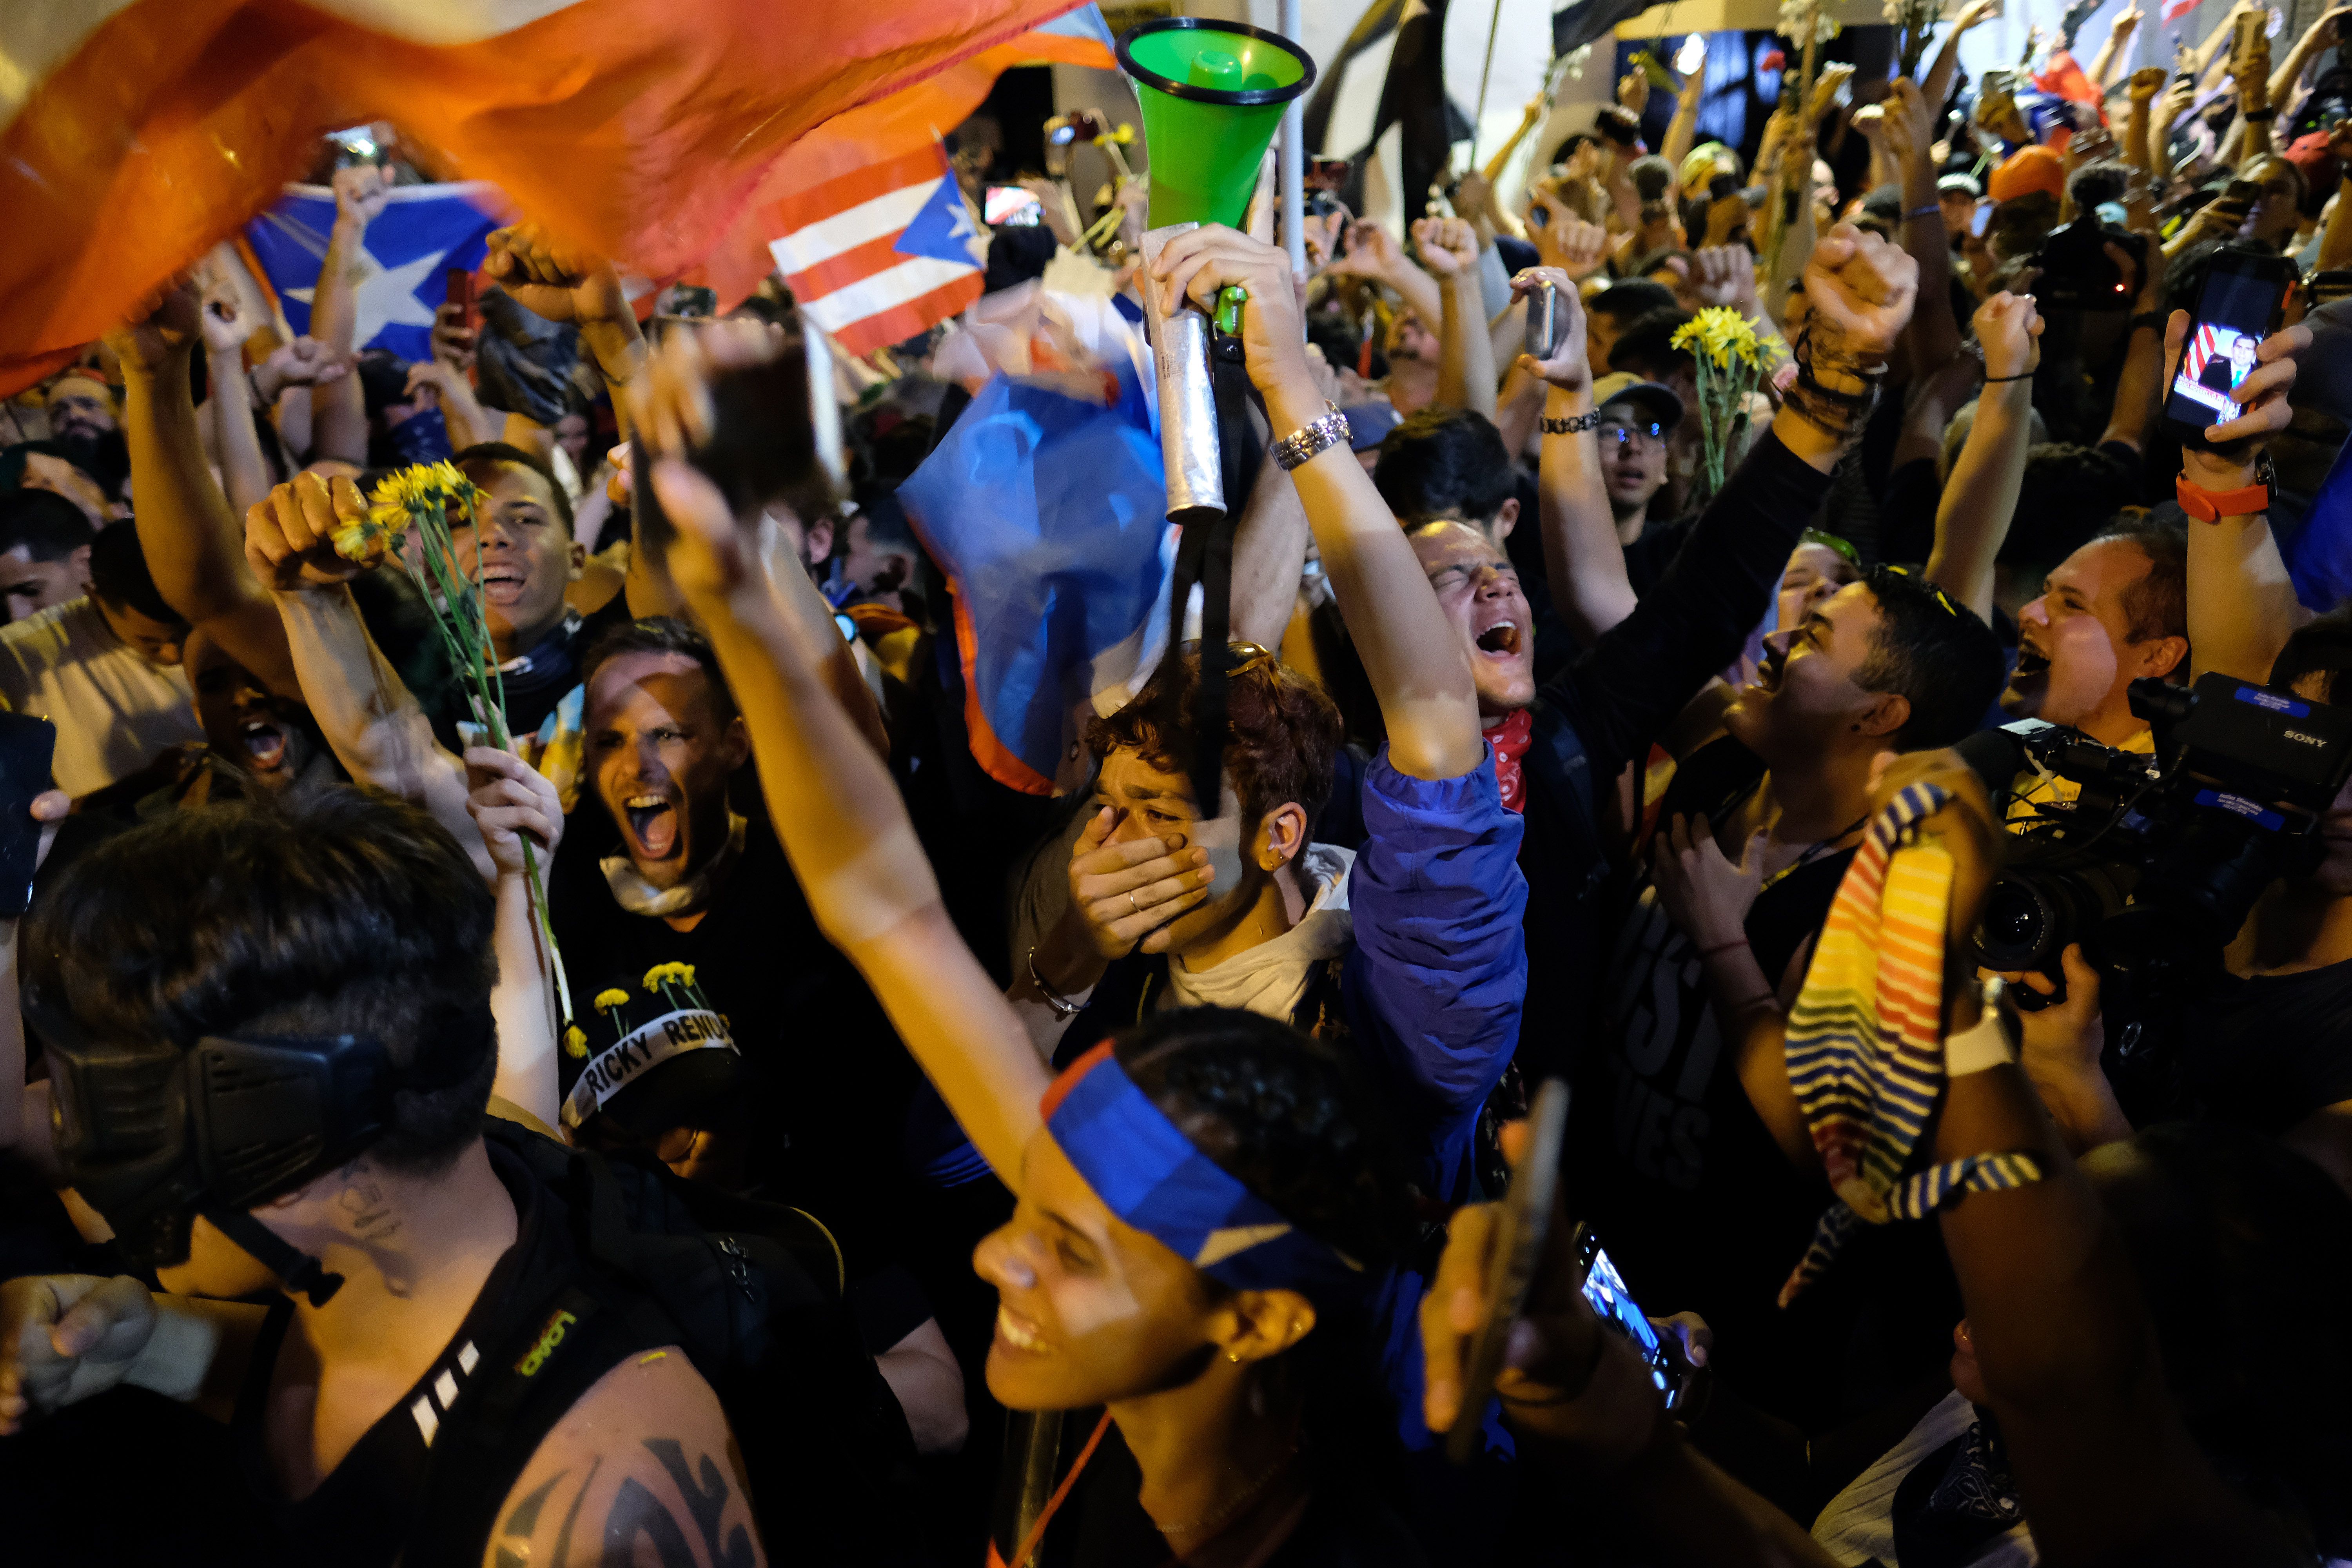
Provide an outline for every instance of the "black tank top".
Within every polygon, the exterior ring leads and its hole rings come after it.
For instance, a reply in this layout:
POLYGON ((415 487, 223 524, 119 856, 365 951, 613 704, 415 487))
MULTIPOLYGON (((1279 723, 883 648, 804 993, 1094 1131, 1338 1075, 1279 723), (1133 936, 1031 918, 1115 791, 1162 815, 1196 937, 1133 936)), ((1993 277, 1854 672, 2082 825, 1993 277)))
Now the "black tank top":
POLYGON ((471 1377, 517 1331, 519 1321, 574 1270, 573 1246, 559 1205, 514 1158, 493 1141, 486 1144, 492 1165, 515 1203, 518 1237, 496 1265, 464 1321, 429 1369, 367 1432, 309 1497, 290 1502, 280 1493, 268 1458, 264 1429, 266 1398, 294 1306, 283 1296, 272 1307, 257 1342, 232 1421, 232 1442, 249 1489, 301 1561, 329 1561, 347 1568, 385 1568, 396 1561, 406 1540, 440 1423, 471 1377))

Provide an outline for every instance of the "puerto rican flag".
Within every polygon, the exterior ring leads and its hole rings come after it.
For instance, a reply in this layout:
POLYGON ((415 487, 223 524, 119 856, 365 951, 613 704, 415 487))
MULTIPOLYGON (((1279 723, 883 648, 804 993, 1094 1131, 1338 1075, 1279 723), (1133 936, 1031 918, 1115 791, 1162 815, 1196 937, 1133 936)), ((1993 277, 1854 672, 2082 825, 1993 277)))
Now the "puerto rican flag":
POLYGON ((860 355, 911 337, 972 303, 981 294, 985 258, 984 230, 972 218, 940 142, 935 137, 928 146, 852 172, 778 205, 787 233, 770 246, 778 268, 803 312, 845 352, 860 355))
POLYGON ((1089 27, 1063 21, 1073 0, 900 0, 779 5, 769 0, 21 0, 0 5, 0 207, 11 233, 0 259, 0 394, 29 384, 59 368, 209 249, 267 208, 313 163, 327 132, 364 122, 394 120, 415 144, 437 150, 438 177, 495 184, 520 212, 656 282, 749 252, 761 277, 776 228, 743 226, 779 165, 813 131, 895 100, 929 78, 982 61, 1111 63, 1089 27), (1014 39, 1045 41, 1003 55, 1014 39))

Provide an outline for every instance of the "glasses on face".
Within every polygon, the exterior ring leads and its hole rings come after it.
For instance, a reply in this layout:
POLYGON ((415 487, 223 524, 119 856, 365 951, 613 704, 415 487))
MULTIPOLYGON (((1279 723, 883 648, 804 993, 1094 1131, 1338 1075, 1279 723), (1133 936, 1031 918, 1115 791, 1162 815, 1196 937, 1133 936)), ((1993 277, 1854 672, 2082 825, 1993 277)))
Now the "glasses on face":
POLYGON ((1662 445, 1664 437, 1664 427, 1659 423, 1631 423, 1612 420, 1601 424, 1597 428, 1597 439, 1604 448, 1613 446, 1621 449, 1651 450, 1662 445))

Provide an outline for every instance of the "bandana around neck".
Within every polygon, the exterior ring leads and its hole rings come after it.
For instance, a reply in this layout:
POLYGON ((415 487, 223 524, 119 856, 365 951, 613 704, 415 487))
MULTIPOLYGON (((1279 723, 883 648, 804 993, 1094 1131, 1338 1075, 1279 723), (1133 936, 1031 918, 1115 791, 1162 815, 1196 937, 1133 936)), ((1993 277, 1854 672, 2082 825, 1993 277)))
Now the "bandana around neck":
POLYGON ((730 811, 729 837, 725 845, 703 869, 677 885, 666 889, 654 888, 635 868, 625 854, 604 858, 599 864, 615 900, 626 911, 642 916, 662 917, 689 910, 703 902, 741 854, 747 838, 748 819, 730 811))
POLYGON ((1047 1131, 1089 1186, 1124 1223, 1152 1237, 1213 1278, 1234 1289, 1291 1289, 1314 1297, 1322 1289, 1358 1288, 1367 1278, 1361 1266, 1286 1221, 1279 1213, 1197 1149, 1123 1071, 1107 1040, 1076 1060, 1050 1087, 1040 1103, 1047 1131))
POLYGON ((1532 735, 1532 711, 1527 709, 1517 709, 1507 715, 1501 724, 1485 733, 1494 751, 1497 782, 1503 806, 1515 813, 1524 814, 1526 794, 1522 761, 1530 745, 1532 735))

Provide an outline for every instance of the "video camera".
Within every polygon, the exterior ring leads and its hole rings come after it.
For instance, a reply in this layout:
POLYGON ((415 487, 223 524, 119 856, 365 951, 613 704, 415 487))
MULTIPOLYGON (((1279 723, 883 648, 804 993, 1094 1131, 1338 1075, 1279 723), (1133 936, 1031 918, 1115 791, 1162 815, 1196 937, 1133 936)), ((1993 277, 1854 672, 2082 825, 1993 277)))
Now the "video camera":
POLYGON ((2072 730, 2032 720, 2003 727, 1960 747, 1981 773, 2001 766, 1992 753, 2078 786, 2074 801, 2041 806, 2032 826, 2014 837, 1972 944, 1979 963, 2005 973, 2036 969, 2057 978, 2063 947, 2079 941, 2093 964, 2154 997, 2211 960, 2235 934, 2270 882, 2315 870, 2323 854, 2320 822, 2352 773, 2352 711, 2210 672, 2185 689, 2148 678, 2132 682, 2129 704, 2155 732, 2154 756, 2110 748, 2072 730))
POLYGON ((2045 310, 2118 310, 2127 309, 2136 296, 2136 286, 2126 282, 2121 269, 2105 250, 2111 242, 2130 255, 2144 276, 2147 242, 2143 237, 2102 225, 2095 216, 2085 216, 2053 230, 2031 260, 2041 271, 2034 291, 2045 310))

